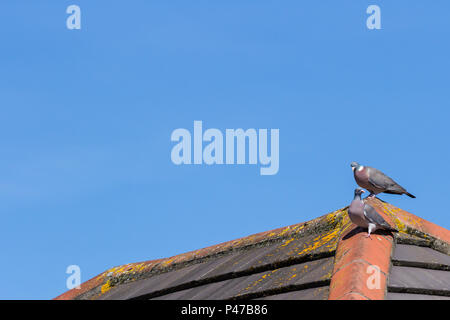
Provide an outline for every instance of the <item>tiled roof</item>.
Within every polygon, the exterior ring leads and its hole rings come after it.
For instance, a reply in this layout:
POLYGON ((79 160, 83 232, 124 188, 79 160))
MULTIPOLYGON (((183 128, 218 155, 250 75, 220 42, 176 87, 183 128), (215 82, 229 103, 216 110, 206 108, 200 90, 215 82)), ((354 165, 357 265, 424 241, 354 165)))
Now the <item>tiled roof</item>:
POLYGON ((108 270, 81 285, 81 289, 72 289, 54 299, 271 299, 425 299, 450 299, 450 231, 377 199, 368 199, 371 205, 390 223, 400 231, 394 238, 391 233, 375 232, 371 238, 366 238, 366 232, 352 224, 348 217, 346 207, 311 221, 257 234, 168 258, 123 265, 108 270), (379 270, 377 282, 373 282, 374 266, 379 270))

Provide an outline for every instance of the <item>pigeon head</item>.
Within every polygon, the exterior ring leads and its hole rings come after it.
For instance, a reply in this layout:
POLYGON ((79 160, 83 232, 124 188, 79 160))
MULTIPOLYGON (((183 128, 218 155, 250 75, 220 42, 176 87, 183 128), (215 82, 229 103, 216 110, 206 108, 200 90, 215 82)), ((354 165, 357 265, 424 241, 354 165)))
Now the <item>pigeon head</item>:
POLYGON ((360 188, 356 188, 354 192, 354 199, 361 199, 361 197, 362 193, 366 193, 365 192, 364 190, 360 188))
POLYGON ((353 161, 350 165, 352 169, 352 171, 356 171, 355 170, 360 168, 361 166, 358 162, 353 161))

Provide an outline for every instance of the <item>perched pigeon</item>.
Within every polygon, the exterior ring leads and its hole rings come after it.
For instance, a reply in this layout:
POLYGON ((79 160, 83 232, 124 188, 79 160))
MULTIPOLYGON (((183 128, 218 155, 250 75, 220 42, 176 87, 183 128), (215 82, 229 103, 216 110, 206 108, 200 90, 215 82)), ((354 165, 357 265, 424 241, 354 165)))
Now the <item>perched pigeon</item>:
POLYGON ((369 197, 373 197, 379 193, 398 194, 405 194, 412 198, 417 198, 408 192, 401 186, 392 179, 380 171, 374 168, 367 166, 363 166, 356 162, 352 162, 351 165, 354 175, 355 180, 360 187, 367 189, 370 193, 369 197))
POLYGON ((392 228, 374 208, 368 204, 364 203, 364 202, 361 198, 361 194, 364 193, 364 190, 357 188, 354 193, 354 198, 350 205, 348 209, 348 214, 351 221, 359 227, 368 228, 368 233, 367 237, 370 237, 370 234, 378 229, 381 229, 393 232, 399 232, 394 228, 392 228))

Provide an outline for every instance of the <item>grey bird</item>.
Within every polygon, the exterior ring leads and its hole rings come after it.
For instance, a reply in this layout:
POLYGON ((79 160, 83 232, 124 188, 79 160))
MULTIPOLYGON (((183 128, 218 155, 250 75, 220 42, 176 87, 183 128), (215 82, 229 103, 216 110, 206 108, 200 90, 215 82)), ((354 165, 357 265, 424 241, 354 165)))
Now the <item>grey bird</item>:
POLYGON ((370 205, 365 203, 361 198, 361 194, 366 192, 358 187, 354 192, 354 198, 350 205, 348 209, 348 214, 351 221, 358 226, 364 228, 368 228, 368 235, 365 237, 370 237, 371 233, 379 229, 380 229, 392 232, 398 232, 398 230, 391 227, 375 209, 370 205))
POLYGON ((352 162, 351 167, 353 171, 355 180, 360 187, 367 189, 370 193, 369 197, 373 197, 380 193, 397 194, 401 195, 405 194, 412 198, 416 198, 415 196, 409 193, 406 189, 401 186, 391 178, 386 175, 382 172, 377 169, 367 166, 363 166, 356 162, 352 162))

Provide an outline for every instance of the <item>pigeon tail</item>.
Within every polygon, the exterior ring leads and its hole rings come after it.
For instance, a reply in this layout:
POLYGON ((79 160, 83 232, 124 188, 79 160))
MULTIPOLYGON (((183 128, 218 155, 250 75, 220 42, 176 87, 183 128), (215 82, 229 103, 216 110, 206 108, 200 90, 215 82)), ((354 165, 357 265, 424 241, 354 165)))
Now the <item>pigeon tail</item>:
POLYGON ((412 198, 416 198, 416 197, 408 192, 405 192, 406 195, 412 198))

